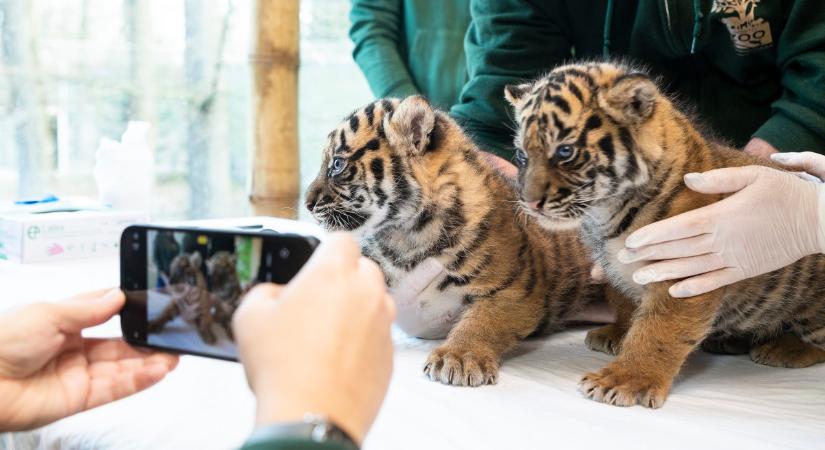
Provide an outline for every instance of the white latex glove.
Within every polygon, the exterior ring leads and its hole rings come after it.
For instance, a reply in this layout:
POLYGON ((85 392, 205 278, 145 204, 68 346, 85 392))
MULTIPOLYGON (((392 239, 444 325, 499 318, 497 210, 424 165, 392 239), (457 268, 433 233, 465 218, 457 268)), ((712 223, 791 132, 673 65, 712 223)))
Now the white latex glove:
MULTIPOLYGON (((760 166, 713 169, 702 174, 692 173, 685 176, 685 184, 694 191, 708 194, 734 193, 718 202, 641 228, 626 238, 625 248, 618 253, 618 260, 624 263, 656 261, 635 271, 632 279, 640 284, 685 278, 669 288, 673 297, 688 297, 705 293, 726 285, 784 267, 805 256, 825 251, 825 184, 802 180, 793 174, 760 166)), ((810 169, 818 175, 814 167, 825 168, 825 156, 813 154, 786 154, 772 158, 793 167, 810 169)))

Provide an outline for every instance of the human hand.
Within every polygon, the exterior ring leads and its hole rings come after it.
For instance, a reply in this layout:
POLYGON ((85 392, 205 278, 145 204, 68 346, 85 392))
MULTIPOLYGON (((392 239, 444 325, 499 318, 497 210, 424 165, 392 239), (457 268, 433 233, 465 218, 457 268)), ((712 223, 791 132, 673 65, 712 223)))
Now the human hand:
POLYGON ((757 157, 765 159, 770 159, 771 155, 776 154, 778 151, 771 143, 759 138, 752 138, 743 149, 744 152, 757 157))
POLYGON ((392 369, 392 345, 390 329, 395 314, 394 301, 387 295, 382 272, 374 263, 360 256, 359 247, 348 234, 336 233, 328 237, 294 279, 283 288, 270 284, 259 285, 248 294, 234 316, 233 327, 249 384, 257 399, 257 424, 302 420, 306 413, 325 414, 359 443, 363 440, 379 409, 387 390, 392 369))
POLYGON ((85 294, 59 303, 34 304, 0 316, 0 396, 4 404, 0 409, 0 431, 24 430, 44 425, 70 415, 102 405, 136 393, 156 383, 175 367, 178 360, 176 356, 134 350, 120 339, 91 339, 80 336, 83 329, 105 322, 119 312, 124 302, 124 296, 118 289, 85 294))
POLYGON ((688 297, 698 295, 735 282, 784 267, 805 256, 825 251, 825 193, 825 185, 803 180, 790 173, 759 166, 714 169, 702 174, 691 173, 685 176, 685 184, 694 191, 709 194, 734 193, 721 201, 645 226, 628 236, 618 258, 620 262, 656 261, 635 271, 632 278, 639 284, 686 278, 671 286, 669 292, 674 297, 688 297))
POLYGON ((518 174, 518 170, 516 166, 509 161, 494 154, 486 152, 481 152, 482 157, 497 171, 510 179, 515 179, 518 174))

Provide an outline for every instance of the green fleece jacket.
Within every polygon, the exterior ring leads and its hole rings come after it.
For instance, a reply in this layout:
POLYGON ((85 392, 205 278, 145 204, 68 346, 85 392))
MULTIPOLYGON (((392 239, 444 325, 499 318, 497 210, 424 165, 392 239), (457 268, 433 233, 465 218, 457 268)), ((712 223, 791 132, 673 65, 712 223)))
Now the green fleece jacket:
POLYGON ((404 97, 416 94, 423 94, 435 105, 446 110, 457 102, 462 88, 467 80, 467 73, 463 47, 464 37, 470 22, 470 0, 352 0, 350 36, 355 45, 353 56, 366 78, 374 95, 378 97, 404 97))
POLYGON ((811 151, 825 153, 825 1, 817 0, 473 0, 471 6, 472 22, 464 43, 470 80, 463 89, 460 102, 451 109, 451 115, 464 125, 482 148, 509 159, 513 156, 511 119, 503 95, 504 86, 537 77, 559 64, 574 58, 600 58, 606 55, 643 63, 662 79, 664 88, 694 107, 698 114, 717 136, 740 148, 753 137, 762 138, 781 151, 811 151))

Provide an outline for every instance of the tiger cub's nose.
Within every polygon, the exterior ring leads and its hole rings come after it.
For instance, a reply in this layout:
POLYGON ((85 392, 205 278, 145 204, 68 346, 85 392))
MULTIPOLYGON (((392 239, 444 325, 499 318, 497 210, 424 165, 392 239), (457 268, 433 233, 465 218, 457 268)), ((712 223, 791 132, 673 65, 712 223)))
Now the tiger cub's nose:
POLYGON ((320 196, 320 190, 316 189, 308 191, 306 199, 306 207, 309 212, 313 212, 316 205, 320 196))
POLYGON ((541 200, 535 200, 537 201, 525 202, 528 207, 533 210, 538 210, 541 202, 541 200))

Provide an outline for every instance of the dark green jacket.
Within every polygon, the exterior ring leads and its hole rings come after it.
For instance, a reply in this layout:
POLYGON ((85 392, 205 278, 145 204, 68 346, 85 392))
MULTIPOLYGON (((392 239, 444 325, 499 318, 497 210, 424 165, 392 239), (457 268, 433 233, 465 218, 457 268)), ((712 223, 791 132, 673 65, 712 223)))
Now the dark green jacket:
POLYGON ((355 45, 353 56, 366 78, 374 95, 378 97, 403 97, 416 94, 426 95, 434 105, 447 110, 457 102, 462 88, 467 79, 467 74, 463 47, 464 37, 470 22, 469 0, 352 0, 350 36, 355 45))
POLYGON ((825 0, 472 0, 472 21, 465 43, 470 80, 462 91, 460 103, 452 108, 451 114, 466 126, 482 148, 508 158, 512 157, 511 119, 503 95, 504 85, 538 77, 555 66, 572 58, 601 58, 607 52, 612 57, 626 57, 644 63, 663 78, 665 88, 696 108, 699 115, 718 136, 739 147, 744 146, 751 137, 760 137, 782 151, 812 151, 825 153, 825 0))

